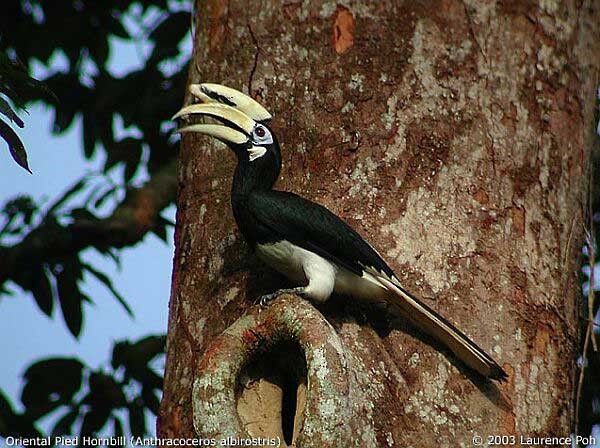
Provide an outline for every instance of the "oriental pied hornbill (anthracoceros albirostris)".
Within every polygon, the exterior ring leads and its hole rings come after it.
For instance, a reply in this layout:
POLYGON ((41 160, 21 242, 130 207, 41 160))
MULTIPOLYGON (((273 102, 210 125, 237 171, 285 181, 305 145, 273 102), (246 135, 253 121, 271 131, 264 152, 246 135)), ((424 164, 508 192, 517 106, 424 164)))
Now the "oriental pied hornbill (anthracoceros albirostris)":
POLYGON ((392 270, 377 252, 356 232, 343 221, 324 207, 292 193, 272 190, 281 170, 280 148, 276 137, 267 124, 271 117, 268 111, 252 98, 236 90, 217 84, 200 84, 190 86, 190 92, 204 103, 190 105, 180 110, 173 118, 197 115, 214 118, 218 123, 192 124, 179 129, 179 133, 196 132, 212 136, 226 143, 236 154, 238 162, 233 181, 231 202, 235 219, 240 231, 262 260, 300 286, 286 290, 280 290, 261 299, 261 304, 284 292, 291 292, 316 302, 326 301, 333 292, 385 303, 396 313, 409 320, 419 328, 443 343, 468 366, 484 376, 496 380, 504 380, 507 376, 503 369, 484 351, 453 325, 435 311, 404 289, 392 270))

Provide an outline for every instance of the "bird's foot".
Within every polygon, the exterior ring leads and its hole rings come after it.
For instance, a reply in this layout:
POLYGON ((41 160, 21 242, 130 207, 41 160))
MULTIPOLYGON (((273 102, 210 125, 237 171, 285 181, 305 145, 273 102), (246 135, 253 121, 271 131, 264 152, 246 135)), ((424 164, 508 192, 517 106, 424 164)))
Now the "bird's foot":
POLYGON ((277 290, 273 293, 263 295, 259 300, 260 306, 264 308, 273 300, 283 294, 297 294, 302 296, 305 288, 303 287, 296 287, 298 288, 282 289, 277 290))
POLYGON ((267 306, 269 302, 270 302, 281 294, 279 290, 275 292, 270 294, 266 294, 260 297, 259 302, 260 306, 264 308, 265 307, 267 306))

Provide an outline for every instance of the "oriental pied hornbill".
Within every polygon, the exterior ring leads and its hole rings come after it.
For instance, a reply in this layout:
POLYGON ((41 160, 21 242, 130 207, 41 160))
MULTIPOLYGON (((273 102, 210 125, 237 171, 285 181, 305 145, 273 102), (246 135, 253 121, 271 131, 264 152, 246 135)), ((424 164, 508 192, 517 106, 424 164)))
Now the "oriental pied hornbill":
POLYGON ((486 377, 501 381, 507 378, 506 373, 492 358, 452 324, 403 288, 395 274, 375 249, 341 219, 322 206, 292 193, 272 190, 281 170, 280 148, 276 137, 266 123, 272 118, 268 111, 252 98, 234 89, 216 84, 199 84, 190 86, 190 92, 204 103, 186 106, 174 115, 174 119, 196 115, 210 117, 221 124, 193 124, 179 129, 179 133, 196 132, 212 136, 226 143, 236 154, 238 162, 233 181, 231 202, 235 219, 242 234, 262 260, 300 286, 263 296, 262 304, 284 292, 291 292, 316 302, 326 301, 333 292, 385 303, 397 313, 443 343, 468 366, 486 377))

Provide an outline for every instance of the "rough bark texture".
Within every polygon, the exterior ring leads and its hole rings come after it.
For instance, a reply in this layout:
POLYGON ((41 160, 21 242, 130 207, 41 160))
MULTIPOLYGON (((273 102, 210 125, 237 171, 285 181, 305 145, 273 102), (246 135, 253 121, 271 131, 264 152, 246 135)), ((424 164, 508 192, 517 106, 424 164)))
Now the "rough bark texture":
MULTIPOLYGON (((473 435, 567 435, 572 427, 574 378, 577 343, 577 255, 580 251, 588 154, 593 131, 594 86, 598 67, 600 17, 595 2, 517 1, 434 1, 254 2, 213 0, 199 3, 191 82, 217 82, 248 91, 271 110, 275 118, 272 125, 282 145, 284 168, 277 188, 293 191, 321 203, 346 220, 381 252, 407 287, 456 324, 497 359, 510 376, 507 384, 489 384, 469 373, 452 355, 413 329, 368 306, 337 297, 318 309, 337 332, 346 365, 352 405, 344 429, 347 442, 322 446, 388 447, 471 446, 473 435)), ((192 401, 203 399, 191 389, 197 376, 205 378, 203 354, 219 334, 243 316, 259 295, 287 282, 261 266, 251 254, 236 229, 228 202, 235 157, 219 144, 192 136, 183 141, 173 286, 170 309, 167 368, 159 431, 162 436, 194 435, 192 401)), ((291 351, 267 345, 233 391, 240 416, 278 405, 291 393, 302 404, 303 356, 283 356, 291 351), (242 403, 253 387, 257 390, 253 406, 242 403)), ((245 425, 245 432, 262 436, 269 430, 245 425)), ((332 408, 310 410, 325 416, 332 408)))

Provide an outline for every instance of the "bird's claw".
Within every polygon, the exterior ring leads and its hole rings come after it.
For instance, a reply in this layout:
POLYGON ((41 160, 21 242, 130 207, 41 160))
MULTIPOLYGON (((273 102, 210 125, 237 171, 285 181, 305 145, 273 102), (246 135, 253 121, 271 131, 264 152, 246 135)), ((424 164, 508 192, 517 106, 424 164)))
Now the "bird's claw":
POLYGON ((272 293, 263 295, 259 300, 260 306, 264 308, 274 299, 275 299, 281 295, 286 294, 297 294, 304 298, 304 293, 305 287, 296 287, 298 288, 286 289, 280 289, 272 293))
POLYGON ((259 300, 259 305, 264 308, 274 299, 279 296, 282 293, 278 291, 277 292, 263 295, 259 300))

